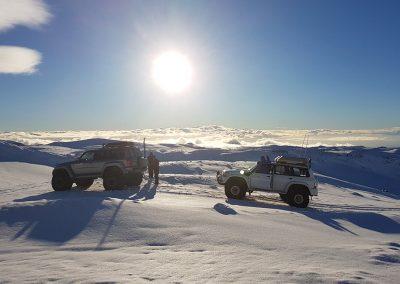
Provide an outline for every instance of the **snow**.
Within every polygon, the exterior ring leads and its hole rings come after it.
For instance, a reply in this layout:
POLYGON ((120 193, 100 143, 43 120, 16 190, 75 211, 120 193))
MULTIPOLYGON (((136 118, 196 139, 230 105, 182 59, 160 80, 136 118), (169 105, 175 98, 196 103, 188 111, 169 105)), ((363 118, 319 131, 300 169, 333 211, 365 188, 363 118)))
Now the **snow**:
POLYGON ((272 157, 281 153, 298 154, 301 149, 291 146, 250 147, 241 145, 224 148, 210 148, 193 144, 153 144, 148 146, 161 160, 160 186, 146 179, 140 187, 113 191, 104 191, 100 180, 96 180, 92 187, 85 191, 75 188, 68 192, 55 192, 50 188, 51 165, 70 159, 84 149, 102 144, 107 140, 96 139, 48 145, 26 145, 8 141, 0 141, 0 282, 73 282, 196 282, 284 282, 398 283, 400 268, 399 152, 389 148, 339 147, 313 147, 307 151, 313 159, 313 168, 318 174, 320 194, 312 199, 308 209, 291 208, 274 194, 254 193, 243 201, 227 199, 215 179, 216 169, 244 167, 252 164, 264 152, 272 157))

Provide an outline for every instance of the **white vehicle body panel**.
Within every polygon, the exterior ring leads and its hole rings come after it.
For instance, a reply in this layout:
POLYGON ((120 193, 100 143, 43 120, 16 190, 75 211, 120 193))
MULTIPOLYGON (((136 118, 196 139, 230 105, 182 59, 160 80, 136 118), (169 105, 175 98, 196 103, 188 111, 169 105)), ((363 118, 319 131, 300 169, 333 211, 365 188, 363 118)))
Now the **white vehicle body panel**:
POLYGON ((257 173, 253 173, 250 177, 250 188, 254 188, 264 190, 270 190, 271 188, 270 183, 271 185, 271 174, 265 174, 257 173))
MULTIPOLYGON (((308 169, 309 176, 297 176, 293 175, 270 173, 272 174, 263 174, 252 172, 248 170, 241 170, 236 169, 232 170, 225 170, 218 174, 217 175, 217 179, 218 183, 222 184, 226 184, 231 178, 237 179, 241 179, 245 181, 249 191, 261 191, 281 193, 286 194, 292 185, 302 185, 308 188, 310 195, 314 196, 318 195, 317 182, 311 169, 308 169)), ((295 168, 297 165, 294 165, 295 168)))

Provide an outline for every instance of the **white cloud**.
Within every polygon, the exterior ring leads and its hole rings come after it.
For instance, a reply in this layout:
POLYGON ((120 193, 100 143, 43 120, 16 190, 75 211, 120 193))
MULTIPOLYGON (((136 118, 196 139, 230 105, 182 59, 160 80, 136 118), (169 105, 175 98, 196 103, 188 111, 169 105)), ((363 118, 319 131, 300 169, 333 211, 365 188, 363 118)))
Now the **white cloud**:
POLYGON ((41 55, 38 51, 23 47, 11 46, 0 46, 0 73, 17 74, 30 74, 36 72, 36 67, 41 61, 41 55))
MULTIPOLYGON (((42 0, 0 0, 0 32, 8 30, 18 25, 21 25, 33 28, 37 27, 48 22, 51 16, 47 6, 42 0)), ((37 51, 25 47, 9 46, 0 46, 0 73, 13 74, 30 74, 36 72, 36 67, 41 61, 41 54, 37 51)))
POLYGON ((29 27, 38 27, 48 22, 51 16, 47 6, 42 0, 0 0, 0 32, 8 30, 18 25, 21 25, 29 27))

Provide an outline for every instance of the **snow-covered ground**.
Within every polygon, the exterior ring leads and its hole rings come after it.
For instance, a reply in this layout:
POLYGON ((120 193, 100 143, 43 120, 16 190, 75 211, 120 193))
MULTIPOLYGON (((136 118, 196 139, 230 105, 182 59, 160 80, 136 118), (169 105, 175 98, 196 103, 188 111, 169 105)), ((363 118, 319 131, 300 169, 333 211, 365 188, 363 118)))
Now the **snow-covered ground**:
POLYGON ((255 193, 244 201, 228 200, 215 180, 215 170, 227 167, 242 167, 252 163, 264 152, 272 157, 281 154, 301 154, 302 149, 291 146, 247 146, 211 148, 188 143, 148 145, 162 159, 160 184, 157 188, 151 181, 145 180, 141 187, 105 192, 99 179, 87 192, 75 188, 69 192, 54 192, 50 186, 51 165, 71 158, 86 148, 106 142, 98 138, 90 140, 30 146, 9 141, 0 141, 0 282, 22 282, 78 281, 87 282, 232 282, 288 282, 397 283, 400 272, 400 215, 399 192, 400 152, 398 148, 374 148, 335 146, 310 148, 307 153, 311 157, 320 182, 320 194, 311 201, 309 208, 295 209, 280 201, 277 195, 255 193))

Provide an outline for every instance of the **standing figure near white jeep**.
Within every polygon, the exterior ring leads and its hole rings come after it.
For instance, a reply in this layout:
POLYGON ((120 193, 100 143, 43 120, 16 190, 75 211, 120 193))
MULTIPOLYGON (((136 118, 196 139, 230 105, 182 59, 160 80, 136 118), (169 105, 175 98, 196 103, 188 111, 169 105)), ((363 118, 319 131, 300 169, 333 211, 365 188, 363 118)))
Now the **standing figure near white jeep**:
POLYGON ((256 165, 248 169, 242 170, 225 170, 217 172, 217 182, 225 186, 225 193, 228 198, 244 199, 246 192, 261 191, 272 193, 278 193, 283 201, 287 202, 289 205, 297 207, 307 207, 309 202, 309 197, 318 195, 317 182, 311 169, 311 160, 303 158, 287 157, 278 156, 273 163, 268 164, 263 162, 265 158, 260 160, 256 165))

